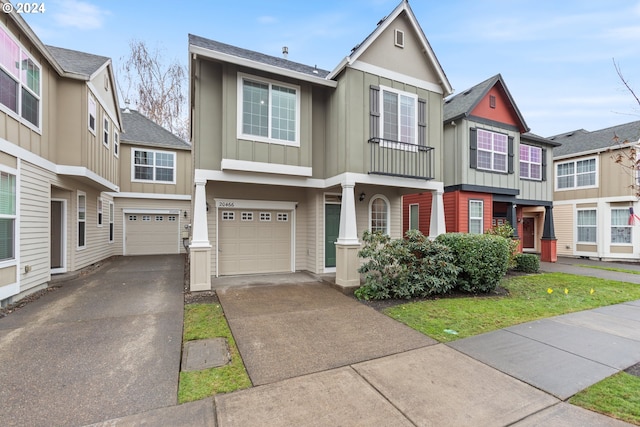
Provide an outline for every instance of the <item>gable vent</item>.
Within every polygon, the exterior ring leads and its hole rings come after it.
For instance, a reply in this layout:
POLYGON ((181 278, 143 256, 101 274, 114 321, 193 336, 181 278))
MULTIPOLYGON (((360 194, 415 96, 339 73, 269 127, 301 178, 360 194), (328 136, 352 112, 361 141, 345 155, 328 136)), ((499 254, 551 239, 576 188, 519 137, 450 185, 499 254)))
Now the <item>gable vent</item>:
POLYGON ((395 46, 402 48, 404 48, 404 32, 401 30, 396 29, 395 32, 395 37, 394 42, 395 46))

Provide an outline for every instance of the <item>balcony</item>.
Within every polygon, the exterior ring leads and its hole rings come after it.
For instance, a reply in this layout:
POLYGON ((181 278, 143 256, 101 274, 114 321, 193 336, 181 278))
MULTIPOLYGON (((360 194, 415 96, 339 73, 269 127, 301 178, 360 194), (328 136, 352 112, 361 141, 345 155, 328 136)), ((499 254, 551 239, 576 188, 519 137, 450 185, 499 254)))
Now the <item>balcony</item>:
POLYGON ((369 173, 372 174, 412 178, 430 180, 434 178, 433 147, 377 138, 369 138, 371 164, 369 173))

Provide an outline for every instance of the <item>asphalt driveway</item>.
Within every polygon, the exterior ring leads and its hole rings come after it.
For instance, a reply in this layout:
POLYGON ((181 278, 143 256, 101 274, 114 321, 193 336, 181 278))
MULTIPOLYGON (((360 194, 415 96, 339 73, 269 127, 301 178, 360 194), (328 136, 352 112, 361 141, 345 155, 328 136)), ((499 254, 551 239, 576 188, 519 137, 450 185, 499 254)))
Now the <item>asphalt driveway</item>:
POLYGON ((62 284, 62 288, 48 294, 0 320, 0 418, 3 426, 72 426, 83 425, 176 404, 183 318, 183 280, 184 258, 178 255, 162 256, 120 257, 108 262, 98 271, 62 284))

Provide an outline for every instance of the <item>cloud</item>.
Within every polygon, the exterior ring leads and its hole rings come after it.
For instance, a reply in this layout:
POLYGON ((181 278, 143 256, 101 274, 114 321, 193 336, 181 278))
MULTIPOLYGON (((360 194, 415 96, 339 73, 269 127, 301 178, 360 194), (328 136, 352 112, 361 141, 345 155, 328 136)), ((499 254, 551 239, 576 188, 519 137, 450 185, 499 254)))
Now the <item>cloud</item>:
POLYGON ((54 20, 58 26, 83 30, 93 30, 102 28, 106 17, 111 14, 110 12, 88 2, 77 0, 59 0, 54 2, 56 11, 53 15, 54 20))
POLYGON ((258 23, 268 25, 275 24, 279 21, 278 20, 276 17, 272 16, 264 15, 266 16, 261 16, 257 18, 258 23))

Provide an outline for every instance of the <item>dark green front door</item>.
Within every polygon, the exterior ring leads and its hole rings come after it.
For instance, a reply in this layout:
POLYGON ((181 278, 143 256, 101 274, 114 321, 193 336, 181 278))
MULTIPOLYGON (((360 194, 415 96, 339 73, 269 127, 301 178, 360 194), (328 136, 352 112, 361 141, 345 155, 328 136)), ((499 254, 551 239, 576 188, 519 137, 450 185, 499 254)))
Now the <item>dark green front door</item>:
POLYGON ((339 235, 340 217, 340 205, 336 204, 325 204, 325 267, 327 268, 336 266, 336 252, 335 243, 339 235))

